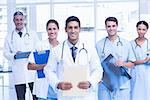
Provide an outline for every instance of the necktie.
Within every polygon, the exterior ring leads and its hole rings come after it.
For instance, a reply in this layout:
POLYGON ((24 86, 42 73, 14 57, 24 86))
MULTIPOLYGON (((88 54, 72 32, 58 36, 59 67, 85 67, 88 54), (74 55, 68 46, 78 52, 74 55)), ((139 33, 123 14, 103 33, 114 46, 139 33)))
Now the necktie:
POLYGON ((72 57, 75 63, 76 54, 77 52, 76 53, 77 47, 73 46, 72 48, 71 46, 72 53, 72 57))
POLYGON ((22 36, 22 32, 20 32, 18 33, 20 37, 22 36))

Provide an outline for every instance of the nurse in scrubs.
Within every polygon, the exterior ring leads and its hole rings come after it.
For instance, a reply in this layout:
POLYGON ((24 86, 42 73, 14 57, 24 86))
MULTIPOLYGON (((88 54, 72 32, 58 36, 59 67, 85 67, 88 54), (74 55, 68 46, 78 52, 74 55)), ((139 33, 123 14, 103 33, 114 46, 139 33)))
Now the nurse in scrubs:
MULTIPOLYGON (((131 66, 132 68, 134 64, 133 61, 135 61, 135 57, 134 57, 131 45, 128 41, 122 38, 117 34, 118 22, 116 18, 114 17, 108 17, 105 21, 105 26, 108 34, 109 35, 96 43, 96 48, 101 62, 103 62, 104 59, 108 57, 108 55, 112 54, 114 58, 114 65, 117 67, 122 67, 129 73, 131 66)), ((130 80, 124 81, 126 78, 126 76, 122 75, 117 78, 113 79, 113 78, 110 74, 113 72, 107 73, 106 69, 105 71, 104 69, 103 77, 104 79, 104 75, 110 75, 109 77, 115 87, 115 83, 120 84, 117 88, 116 87, 113 91, 108 88, 108 84, 106 85, 104 81, 100 82, 99 81, 98 98, 100 100, 130 100, 130 80)))
MULTIPOLYGON (((50 55, 48 56, 51 56, 52 50, 52 49, 54 50, 59 44, 58 39, 57 41, 57 37, 59 29, 59 25, 57 21, 53 19, 51 19, 47 22, 46 27, 46 28, 48 35, 48 39, 46 40, 44 40, 39 43, 37 43, 36 49, 37 51, 46 50, 50 50, 50 55)), ((37 96, 38 100, 57 100, 57 98, 56 94, 48 83, 46 78, 38 78, 36 73, 36 78, 34 87, 33 91, 36 96, 37 96)), ((46 64, 38 65, 40 64, 35 64, 34 61, 33 54, 32 54, 29 59, 30 63, 28 65, 28 69, 31 70, 35 70, 42 69, 44 68, 46 64)))
POLYGON ((136 59, 135 63, 134 61, 135 66, 132 68, 131 72, 132 76, 131 87, 131 100, 150 100, 150 95, 149 97, 150 89, 150 76, 149 78, 150 72, 150 62, 149 64, 150 56, 150 44, 149 40, 145 37, 146 32, 147 33, 149 26, 147 22, 145 21, 139 21, 136 26, 137 30, 138 36, 136 39, 131 41, 132 46, 136 59))

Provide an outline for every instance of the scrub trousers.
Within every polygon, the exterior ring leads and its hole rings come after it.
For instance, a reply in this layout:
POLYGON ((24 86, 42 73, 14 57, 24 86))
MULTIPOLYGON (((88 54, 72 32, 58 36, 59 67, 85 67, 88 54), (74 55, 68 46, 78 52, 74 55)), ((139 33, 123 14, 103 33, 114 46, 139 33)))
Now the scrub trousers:
POLYGON ((100 83, 98 89, 98 100, 130 100, 130 89, 128 88, 120 89, 116 91, 111 92, 103 83, 100 83))

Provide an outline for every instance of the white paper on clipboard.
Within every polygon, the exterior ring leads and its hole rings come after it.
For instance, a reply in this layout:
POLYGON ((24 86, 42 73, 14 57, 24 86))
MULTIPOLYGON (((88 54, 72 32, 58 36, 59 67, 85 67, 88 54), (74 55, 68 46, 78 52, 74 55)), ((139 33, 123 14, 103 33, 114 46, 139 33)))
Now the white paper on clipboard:
POLYGON ((87 94, 87 90, 85 89, 79 89, 77 86, 79 82, 83 81, 87 81, 87 67, 83 66, 77 66, 73 67, 65 67, 64 70, 64 74, 63 72, 64 76, 64 81, 71 82, 73 86, 74 87, 70 90, 66 90, 62 91, 62 95, 65 96, 85 96, 87 94))

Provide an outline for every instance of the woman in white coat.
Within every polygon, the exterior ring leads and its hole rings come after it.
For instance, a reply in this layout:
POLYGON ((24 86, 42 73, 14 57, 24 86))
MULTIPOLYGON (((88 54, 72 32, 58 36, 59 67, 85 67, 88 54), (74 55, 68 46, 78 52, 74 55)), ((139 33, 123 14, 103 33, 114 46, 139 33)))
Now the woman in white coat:
MULTIPOLYGON (((59 44, 58 39, 57 41, 57 37, 59 29, 59 25, 57 21, 53 19, 51 19, 47 22, 46 27, 46 28, 48 35, 48 39, 46 40, 44 40, 39 43, 37 43, 36 49, 37 51, 46 50, 50 50, 50 55, 48 56, 51 56, 51 52, 52 54, 51 50, 58 46, 59 44)), ((37 76, 37 72, 36 74, 36 78, 34 87, 33 92, 36 96, 37 98, 38 96, 38 100, 57 100, 57 97, 56 92, 55 94, 51 86, 49 86, 49 85, 46 78, 38 78, 37 76)), ((40 64, 35 64, 34 61, 33 55, 31 55, 29 59, 30 64, 28 64, 28 69, 31 70, 35 70, 42 69, 44 68, 46 64, 38 65, 40 64)))
MULTIPOLYGON (((80 21, 77 17, 73 16, 67 17, 65 29, 67 33, 68 37, 69 38, 56 48, 56 53, 50 57, 47 65, 44 70, 49 83, 56 92, 57 92, 58 100, 97 100, 97 87, 98 83, 101 79, 102 73, 102 69, 99 62, 98 56, 96 52, 95 48, 88 48, 88 44, 85 43, 79 40, 79 35, 81 27, 80 26, 80 21), (62 93, 62 91, 66 92, 72 89, 73 87, 73 83, 66 81, 63 80, 64 69, 69 67, 70 68, 80 67, 81 68, 83 67, 87 68, 87 79, 79 82, 77 84, 77 88, 81 89, 82 90, 87 90, 87 94, 80 96, 64 96, 62 93), (69 49, 73 46, 77 47, 76 48, 75 53, 76 53, 76 57, 72 58, 73 53, 71 53, 71 49, 69 49)), ((80 74, 78 73, 76 73, 77 76, 79 74, 79 78, 80 76, 80 74)), ((73 75, 69 74, 72 75, 68 77, 70 77, 73 75)))
POLYGON ((35 71, 29 71, 27 68, 28 60, 27 58, 21 59, 16 59, 16 54, 20 52, 26 52, 34 50, 35 43, 39 41, 38 36, 33 32, 26 29, 24 25, 24 21, 25 19, 23 13, 19 11, 18 11, 14 13, 14 17, 13 21, 14 21, 16 27, 12 32, 12 33, 7 34, 4 45, 4 55, 8 60, 11 64, 13 75, 15 87, 17 95, 18 100, 25 100, 26 86, 27 82, 28 83, 31 91, 32 92, 35 71))

